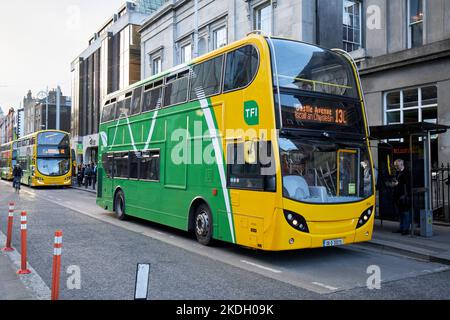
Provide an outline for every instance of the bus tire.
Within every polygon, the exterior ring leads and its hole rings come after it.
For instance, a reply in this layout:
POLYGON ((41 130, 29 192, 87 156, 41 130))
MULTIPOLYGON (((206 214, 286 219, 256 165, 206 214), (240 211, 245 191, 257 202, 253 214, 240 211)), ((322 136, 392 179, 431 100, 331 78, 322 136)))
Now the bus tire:
POLYGON ((200 204, 196 209, 194 217, 194 231, 196 236, 199 243, 206 246, 210 245, 212 241, 213 229, 213 225, 212 216, 211 212, 209 208, 206 204, 200 204))
POLYGON ((122 190, 120 190, 116 192, 114 200, 114 211, 116 214, 118 219, 122 221, 126 220, 127 219, 125 209, 125 196, 122 190))

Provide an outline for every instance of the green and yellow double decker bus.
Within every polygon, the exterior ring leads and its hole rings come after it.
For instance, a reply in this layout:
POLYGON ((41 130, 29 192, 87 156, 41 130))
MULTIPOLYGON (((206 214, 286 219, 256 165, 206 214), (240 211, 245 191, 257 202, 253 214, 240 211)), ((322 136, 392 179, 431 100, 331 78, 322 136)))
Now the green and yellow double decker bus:
POLYGON ((13 148, 14 143, 12 142, 11 142, 6 144, 0 145, 0 178, 6 180, 11 180, 13 179, 12 174, 13 167, 15 166, 16 162, 16 153, 13 148))
POLYGON ((70 142, 69 134, 62 131, 50 130, 36 132, 13 142, 17 144, 17 162, 23 170, 23 176, 21 182, 31 187, 62 186, 71 186, 72 182, 72 174, 70 142))
POLYGON ((109 95, 104 101, 100 129, 98 205, 115 212, 120 220, 129 215, 188 231, 193 231, 200 243, 208 245, 214 238, 247 247, 271 251, 289 250, 343 245, 372 240, 375 203, 373 169, 364 101, 356 66, 347 54, 288 39, 266 37, 258 34, 251 34, 245 38, 194 60, 135 84, 124 90, 109 95))

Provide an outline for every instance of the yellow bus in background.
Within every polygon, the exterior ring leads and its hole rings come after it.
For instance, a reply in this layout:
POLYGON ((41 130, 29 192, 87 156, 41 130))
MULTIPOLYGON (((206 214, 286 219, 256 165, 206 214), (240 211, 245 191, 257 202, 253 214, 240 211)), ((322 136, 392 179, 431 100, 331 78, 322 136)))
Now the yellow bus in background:
POLYGON ((14 141, 17 145, 17 162, 23 170, 23 176, 21 182, 31 187, 66 186, 71 186, 72 180, 72 174, 71 155, 69 134, 63 131, 49 130, 44 131, 39 131, 14 141))
POLYGON ((16 152, 13 151, 13 142, 11 142, 6 144, 0 145, 0 178, 6 180, 11 180, 13 179, 12 174, 13 167, 15 166, 16 162, 16 152))

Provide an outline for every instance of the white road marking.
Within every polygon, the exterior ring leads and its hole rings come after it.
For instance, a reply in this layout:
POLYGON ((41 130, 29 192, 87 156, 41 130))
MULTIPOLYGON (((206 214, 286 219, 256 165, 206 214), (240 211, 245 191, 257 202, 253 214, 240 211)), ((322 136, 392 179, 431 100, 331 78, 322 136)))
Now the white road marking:
MULTIPOLYGON (((41 300, 50 300, 51 292, 49 288, 33 267, 28 263, 27 265, 29 270, 31 271, 31 274, 18 277, 21 280, 25 287, 32 291, 34 298, 41 300)), ((7 255, 17 269, 20 269, 21 265, 21 257, 17 250, 12 252, 6 252, 3 254, 7 255)), ((0 243, 5 243, 6 237, 0 230, 0 243)))
POLYGON ((317 282, 312 282, 312 284, 325 288, 331 291, 335 291, 339 290, 338 288, 327 285, 317 282))
POLYGON ((21 192, 23 192, 33 197, 36 197, 36 194, 33 192, 31 192, 27 190, 21 190, 21 192))
POLYGON ((275 273, 279 274, 283 272, 272 268, 267 267, 254 263, 244 260, 240 260, 241 262, 258 268, 275 273))

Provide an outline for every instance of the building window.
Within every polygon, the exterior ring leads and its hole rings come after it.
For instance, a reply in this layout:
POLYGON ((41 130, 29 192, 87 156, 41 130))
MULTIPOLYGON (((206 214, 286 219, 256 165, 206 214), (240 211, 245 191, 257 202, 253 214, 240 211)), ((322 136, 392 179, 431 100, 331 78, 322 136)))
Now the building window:
POLYGON ((222 47, 226 45, 227 45, 227 31, 226 27, 222 27, 222 28, 214 30, 213 32, 213 36, 214 46, 213 48, 214 50, 222 47))
POLYGON ((192 47, 190 43, 189 44, 182 46, 181 51, 181 63, 186 63, 192 60, 192 47))
POLYGON ((412 48, 424 45, 423 44, 423 35, 424 15, 423 0, 408 0, 408 48, 412 48))
POLYGON ((385 93, 385 124, 389 125, 420 122, 425 122, 437 124, 438 118, 438 108, 437 85, 432 85, 423 87, 411 89, 406 89, 385 93))
POLYGON ((265 33, 270 35, 272 32, 272 7, 270 2, 268 2, 268 3, 255 9, 255 15, 254 26, 255 30, 259 30, 264 32, 265 33))
POLYGON ((361 2, 355 1, 344 0, 343 3, 343 49, 348 52, 351 52, 360 49, 362 46, 362 40, 361 19, 362 9, 361 2))
POLYGON ((161 72, 162 66, 161 56, 156 58, 152 59, 152 75, 155 75, 161 72))

